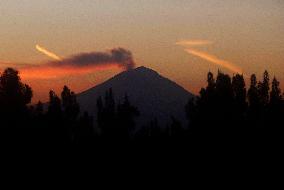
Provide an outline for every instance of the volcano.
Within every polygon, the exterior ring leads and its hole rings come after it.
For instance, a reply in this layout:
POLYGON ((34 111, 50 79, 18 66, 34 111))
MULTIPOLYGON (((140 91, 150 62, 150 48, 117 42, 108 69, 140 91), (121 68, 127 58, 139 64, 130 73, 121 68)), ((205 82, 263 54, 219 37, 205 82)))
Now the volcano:
POLYGON ((151 121, 156 120, 158 121, 158 125, 162 127, 167 127, 171 122, 171 118, 172 116, 186 126, 187 122, 185 114, 185 106, 189 99, 195 96, 174 82, 162 76, 153 70, 142 66, 135 69, 128 70, 121 73, 104 82, 77 95, 77 99, 80 105, 82 111, 86 111, 94 117, 94 121, 96 121, 96 112, 97 114, 96 102, 99 96, 104 96, 105 92, 111 88, 113 92, 116 103, 121 102, 126 95, 129 97, 130 103, 138 108, 140 115, 136 121, 136 126, 141 127, 148 125, 151 121))

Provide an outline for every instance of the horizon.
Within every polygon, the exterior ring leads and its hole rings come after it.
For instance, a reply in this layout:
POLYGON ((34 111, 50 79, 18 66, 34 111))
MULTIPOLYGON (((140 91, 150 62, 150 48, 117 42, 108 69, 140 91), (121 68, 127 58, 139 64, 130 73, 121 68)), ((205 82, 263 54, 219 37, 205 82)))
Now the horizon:
POLYGON ((56 0, 52 1, 39 0, 13 0, 0 3, 1 44, 0 53, 0 70, 10 67, 18 69, 24 82, 32 86, 34 92, 33 103, 39 100, 46 101, 48 97, 48 92, 52 89, 59 93, 65 84, 77 93, 86 90, 99 84, 125 70, 141 66, 153 69, 163 76, 175 82, 193 94, 197 94, 206 83, 205 77, 209 70, 216 75, 218 70, 229 74, 242 73, 246 76, 246 83, 251 74, 255 73, 260 80, 264 70, 268 70, 271 77, 276 76, 283 89, 284 85, 283 67, 284 61, 284 40, 283 36, 284 28, 284 3, 280 0, 264 1, 266 0, 224 1, 218 0, 213 2, 209 0, 178 1, 158 0, 152 2, 145 0, 135 2, 128 0, 108 0, 103 2, 95 0, 69 1, 56 0))
MULTIPOLYGON (((196 93, 191 91, 190 91, 181 85, 174 81, 162 75, 158 72, 148 67, 142 65, 128 70, 123 70, 106 79, 101 81, 97 84, 93 86, 89 86, 82 90, 77 92, 72 90, 76 95, 76 96, 82 94, 102 85, 106 84, 110 81, 117 78, 117 77, 132 71, 139 69, 144 68, 148 72, 154 72, 156 73, 164 79, 162 80, 166 79, 169 80, 189 93, 195 96, 200 96, 200 90, 206 86, 206 85, 200 87, 196 93)), ((50 89, 46 89, 47 95, 44 99, 35 99, 33 94, 33 96, 31 100, 31 105, 36 105, 38 102, 47 103, 49 102, 48 97, 47 98, 49 92, 52 91, 59 95, 62 91, 65 86, 69 87, 66 83, 62 83, 62 86, 57 89, 58 90, 50 89)), ((219 69, 217 73, 213 73, 209 70, 206 76, 209 72, 213 74, 214 79, 216 80, 218 74, 221 73, 227 75, 233 80, 233 76, 237 76, 235 74, 231 75, 219 69)), ((251 77, 252 76, 247 76, 243 74, 239 74, 244 78, 245 86, 245 87, 248 91, 250 83, 251 77)), ((257 82, 262 82, 263 78, 262 74, 259 79, 256 75, 257 82)), ((269 86, 270 86, 274 77, 272 78, 270 78, 270 82, 269 86)), ((29 85, 33 91, 33 87, 28 84, 26 85, 29 85)), ((206 77, 204 77, 204 81, 207 81, 206 77)), ((271 77, 269 71, 268 73, 270 77, 271 77)), ((19 76, 21 77, 20 73, 19 76)), ((284 96, 284 91, 283 94, 284 96)))

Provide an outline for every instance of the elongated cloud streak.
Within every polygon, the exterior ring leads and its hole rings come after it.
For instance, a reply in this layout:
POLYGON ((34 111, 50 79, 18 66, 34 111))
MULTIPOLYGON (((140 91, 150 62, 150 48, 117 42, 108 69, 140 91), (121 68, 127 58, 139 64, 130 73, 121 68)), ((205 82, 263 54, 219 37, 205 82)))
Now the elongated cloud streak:
POLYGON ((211 55, 207 53, 191 49, 186 49, 185 51, 190 54, 201 58, 205 60, 215 64, 223 67, 235 73, 239 73, 240 74, 242 73, 242 69, 227 61, 223 60, 220 59, 213 55, 211 55))
POLYGON ((201 46, 210 45, 214 43, 212 41, 204 40, 182 40, 184 41, 180 41, 176 42, 176 45, 185 46, 201 46))
POLYGON ((35 46, 38 51, 46 55, 51 58, 53 58, 53 59, 58 61, 63 60, 61 58, 54 53, 49 51, 43 47, 42 47, 38 45, 35 46))

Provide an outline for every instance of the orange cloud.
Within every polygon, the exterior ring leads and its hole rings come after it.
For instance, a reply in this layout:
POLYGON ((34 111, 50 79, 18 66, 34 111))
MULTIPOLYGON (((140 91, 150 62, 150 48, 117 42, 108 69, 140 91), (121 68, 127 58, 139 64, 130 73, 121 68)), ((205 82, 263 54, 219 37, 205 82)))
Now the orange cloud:
POLYGON ((203 52, 191 49, 186 49, 185 51, 190 54, 201 58, 205 60, 220 66, 225 68, 235 73, 239 73, 240 74, 242 73, 242 69, 239 67, 230 62, 223 60, 220 59, 213 55, 203 52))
POLYGON ((176 42, 176 45, 185 46, 201 46, 213 44, 213 43, 212 41, 204 40, 182 40, 184 41, 180 41, 176 42))
POLYGON ((36 45, 35 48, 40 52, 48 56, 49 57, 55 59, 53 60, 61 61, 61 58, 57 55, 55 53, 51 52, 43 47, 42 47, 38 45, 36 45))

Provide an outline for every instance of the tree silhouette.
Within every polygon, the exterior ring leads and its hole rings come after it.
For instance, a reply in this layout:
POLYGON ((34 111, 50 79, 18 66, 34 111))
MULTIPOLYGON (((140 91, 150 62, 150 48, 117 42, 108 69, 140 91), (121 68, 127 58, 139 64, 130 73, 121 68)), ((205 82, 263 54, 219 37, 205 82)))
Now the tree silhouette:
POLYGON ((263 81, 258 83, 258 88, 260 101, 262 106, 264 106, 268 105, 269 101, 269 94, 270 86, 269 88, 270 84, 269 82, 270 78, 269 80, 269 75, 267 71, 265 71, 263 75, 263 81))
POLYGON ((32 94, 33 96, 32 90, 27 84, 23 84, 21 81, 18 71, 15 70, 11 68, 6 68, 0 77, 0 109, 3 116, 3 114, 9 116, 9 114, 14 116, 12 117, 20 116, 23 114, 25 115, 27 108, 27 104, 31 102, 32 94))
POLYGON ((228 146, 233 144, 244 145, 247 143, 264 142, 268 143, 268 141, 275 142, 275 139, 279 139, 283 132, 283 130, 280 124, 284 122, 284 103, 281 92, 279 81, 275 77, 272 82, 271 89, 270 91, 269 73, 265 70, 262 82, 257 82, 257 78, 254 74, 251 76, 250 85, 247 93, 243 76, 238 74, 232 77, 232 82, 230 76, 219 72, 216 81, 214 79, 213 74, 209 72, 207 76, 207 87, 201 89, 200 94, 195 100, 191 99, 185 107, 187 117, 189 121, 189 128, 191 137, 197 141, 202 139, 201 143, 209 144, 212 142, 219 142, 223 145, 225 141, 228 146))
MULTIPOLYGON (((200 92, 200 96, 199 103, 202 104, 202 103, 207 104, 209 109, 210 109, 214 106, 216 98, 216 83, 214 78, 213 73, 209 72, 207 76, 207 85, 206 89, 202 88, 200 92)), ((211 113, 211 110, 210 111, 211 113)))
POLYGON ((51 90, 49 93, 49 102, 47 114, 47 123, 50 135, 50 139, 52 142, 50 143, 58 144, 62 144, 67 141, 68 138, 66 136, 66 131, 63 120, 63 115, 62 111, 61 102, 60 98, 56 95, 54 91, 51 90))
POLYGON ((282 96, 280 87, 279 86, 280 84, 278 80, 274 77, 272 83, 272 85, 270 95, 270 99, 268 107, 269 118, 272 132, 273 133, 277 132, 279 134, 283 134, 283 130, 281 125, 284 121, 283 114, 284 116, 284 104, 282 96))
POLYGON ((247 108, 246 93, 247 95, 245 83, 243 76, 238 74, 237 75, 233 77, 232 82, 232 86, 234 95, 236 111, 237 113, 235 114, 238 114, 237 117, 241 117, 242 113, 244 113, 246 110, 247 108))
POLYGON ((256 76, 254 73, 251 77, 251 81, 249 90, 248 91, 248 99, 250 107, 250 108, 257 109, 259 108, 260 104, 260 100, 258 91, 257 86, 257 81, 256 76))
POLYGON ((250 83, 250 87, 248 91, 247 96, 249 104, 248 113, 248 118, 249 122, 250 122, 248 126, 251 129, 260 124, 259 118, 261 111, 261 104, 260 97, 257 85, 257 79, 255 74, 252 75, 251 76, 250 83))
POLYGON ((80 111, 79 104, 77 102, 75 93, 70 90, 67 86, 64 86, 61 94, 62 104, 62 108, 65 116, 68 120, 75 121, 77 118, 80 111))
POLYGON ((213 75, 210 71, 207 76, 207 87, 200 90, 200 95, 198 98, 197 96, 196 105, 193 99, 190 101, 187 107, 187 112, 189 117, 189 121, 193 123, 194 122, 199 123, 201 127, 197 127, 191 126, 191 128, 194 128, 200 132, 209 128, 209 123, 213 122, 215 118, 215 110, 217 102, 216 89, 216 83, 213 75), (201 117, 202 115, 203 119, 201 117))
POLYGON ((261 121, 261 127, 265 127, 270 124, 268 123, 270 122, 268 106, 270 97, 269 98, 270 82, 269 75, 267 71, 266 70, 263 74, 263 80, 258 83, 258 91, 260 102, 260 106, 261 106, 259 110, 259 116, 258 114, 259 119, 257 120, 261 121))
POLYGON ((30 117, 29 110, 27 104, 31 103, 32 94, 33 96, 32 89, 26 84, 22 83, 19 74, 17 70, 10 68, 6 68, 3 72, 0 77, 0 116, 1 122, 0 135, 0 140, 5 142, 5 144, 14 145, 20 145, 24 146, 25 142, 30 141, 28 137, 32 135, 31 127, 30 122, 30 117))
POLYGON ((54 91, 51 90, 49 93, 49 102, 48 111, 47 113, 50 119, 53 120, 61 120, 62 116, 62 111, 61 102, 60 98, 56 95, 54 91))
POLYGON ((205 136, 206 132, 208 136, 217 136, 217 134, 222 136, 222 132, 229 129, 228 125, 228 121, 234 119, 234 93, 232 85, 230 76, 223 73, 219 71, 215 82, 213 75, 210 71, 207 76, 207 87, 200 90, 200 95, 196 100, 196 104, 192 99, 186 107, 189 120, 190 123, 194 123, 198 125, 198 127, 194 126, 189 127, 195 131, 195 133, 204 134, 205 136))
POLYGON ((272 86, 270 94, 270 100, 269 104, 273 106, 278 105, 280 105, 282 101, 282 99, 281 90, 279 86, 280 84, 278 80, 274 77, 272 82, 272 86))
POLYGON ((1 123, 0 140, 5 141, 5 144, 13 144, 20 145, 24 146, 25 142, 30 141, 28 137, 32 135, 31 127, 30 122, 30 115, 29 110, 27 105, 31 102, 31 97, 32 99, 33 93, 31 87, 21 82, 21 79, 17 70, 10 68, 6 68, 3 72, 0 77, 0 117, 1 123))
POLYGON ((65 134, 68 141, 72 142, 77 138, 83 134, 81 134, 83 130, 78 130, 78 128, 82 128, 77 126, 79 125, 78 121, 78 117, 80 110, 79 104, 77 102, 76 96, 74 92, 73 92, 66 86, 64 86, 62 91, 61 94, 61 103, 63 119, 63 123, 62 126, 65 134), (79 135, 78 133, 79 131, 79 135))

